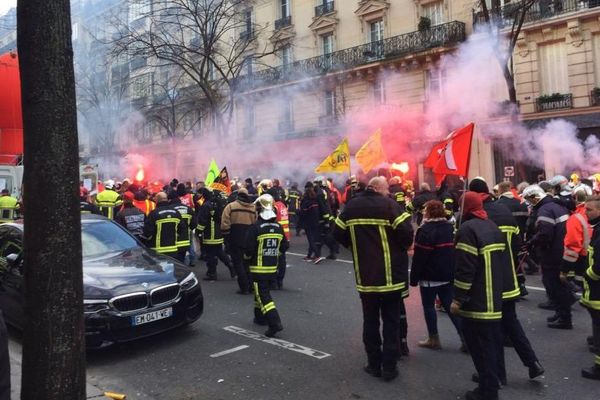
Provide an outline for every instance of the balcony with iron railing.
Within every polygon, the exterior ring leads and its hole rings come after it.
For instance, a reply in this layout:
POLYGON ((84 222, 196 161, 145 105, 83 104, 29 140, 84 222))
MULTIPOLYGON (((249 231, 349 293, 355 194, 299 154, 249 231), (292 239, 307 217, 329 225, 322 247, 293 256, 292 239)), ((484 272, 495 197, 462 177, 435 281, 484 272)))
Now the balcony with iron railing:
POLYGON ((315 17, 317 18, 324 15, 331 13, 334 11, 334 1, 329 1, 315 7, 315 17))
MULTIPOLYGON (((540 21, 565 14, 591 9, 600 6, 600 0, 548 0, 544 1, 536 1, 526 13, 524 23, 528 23, 540 21)), ((521 11, 523 6, 521 2, 516 2, 505 5, 496 11, 490 9, 489 12, 491 21, 496 25, 503 28, 511 26, 521 11)), ((474 12, 473 13, 473 23, 475 25, 486 22, 482 11, 474 12)))
POLYGON ((246 90, 259 87, 278 84, 304 78, 318 76, 333 72, 339 72, 375 62, 395 59, 444 46, 452 46, 464 41, 466 37, 464 22, 454 21, 448 23, 434 26, 426 30, 407 33, 382 40, 291 63, 284 66, 274 67, 254 72, 252 76, 243 75, 237 78, 234 83, 236 90, 246 90))
POLYGON ((541 112, 557 110, 564 109, 573 108, 573 98, 572 94, 565 94, 555 93, 551 95, 544 95, 536 98, 536 112, 541 112))
POLYGON ((285 16, 287 17, 283 17, 275 21, 275 30, 279 30, 292 25, 292 17, 290 16, 285 16))

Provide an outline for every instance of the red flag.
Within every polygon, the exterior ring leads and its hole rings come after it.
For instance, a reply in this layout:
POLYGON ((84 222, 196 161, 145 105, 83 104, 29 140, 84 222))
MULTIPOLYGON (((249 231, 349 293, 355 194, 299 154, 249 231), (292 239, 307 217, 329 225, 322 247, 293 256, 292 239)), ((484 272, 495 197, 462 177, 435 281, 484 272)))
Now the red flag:
POLYGON ((434 145, 430 153, 424 163, 424 167, 433 169, 437 164, 440 158, 441 153, 444 148, 446 144, 446 141, 442 142, 441 142, 434 145))
POLYGON ((231 185, 227 169, 225 166, 218 175, 210 186, 213 190, 218 190, 225 193, 230 196, 231 192, 231 185))
POLYGON ((469 167, 471 144, 474 128, 474 122, 467 125, 451 133, 447 139, 443 142, 444 146, 442 150, 438 161, 433 169, 434 174, 439 175, 448 175, 467 176, 469 167))

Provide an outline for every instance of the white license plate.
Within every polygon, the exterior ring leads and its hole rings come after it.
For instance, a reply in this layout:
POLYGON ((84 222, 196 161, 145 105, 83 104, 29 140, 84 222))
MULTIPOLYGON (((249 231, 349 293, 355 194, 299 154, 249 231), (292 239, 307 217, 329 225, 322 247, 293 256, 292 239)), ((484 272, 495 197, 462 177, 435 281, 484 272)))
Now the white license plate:
POLYGON ((132 325, 135 326, 144 324, 167 318, 172 316, 173 312, 171 307, 164 309, 143 314, 137 315, 132 317, 132 325))

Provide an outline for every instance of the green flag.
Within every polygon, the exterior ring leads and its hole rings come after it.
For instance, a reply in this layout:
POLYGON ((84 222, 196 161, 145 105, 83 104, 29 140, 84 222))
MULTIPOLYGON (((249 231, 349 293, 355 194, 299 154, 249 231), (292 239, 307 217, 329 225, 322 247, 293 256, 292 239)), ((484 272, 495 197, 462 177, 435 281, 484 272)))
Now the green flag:
POLYGON ((217 165, 214 159, 212 159, 210 163, 209 168, 207 175, 205 179, 205 185, 206 187, 210 186, 219 175, 220 174, 220 170, 217 165))

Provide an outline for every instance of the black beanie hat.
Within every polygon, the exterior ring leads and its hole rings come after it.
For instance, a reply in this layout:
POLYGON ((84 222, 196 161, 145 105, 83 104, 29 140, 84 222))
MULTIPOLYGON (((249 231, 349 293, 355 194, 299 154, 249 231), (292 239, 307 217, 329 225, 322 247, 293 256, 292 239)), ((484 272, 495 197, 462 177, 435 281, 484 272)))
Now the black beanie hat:
POLYGON ((469 188, 468 186, 469 191, 472 191, 478 193, 489 193, 489 188, 486 182, 481 178, 474 178, 469 184, 469 188))

